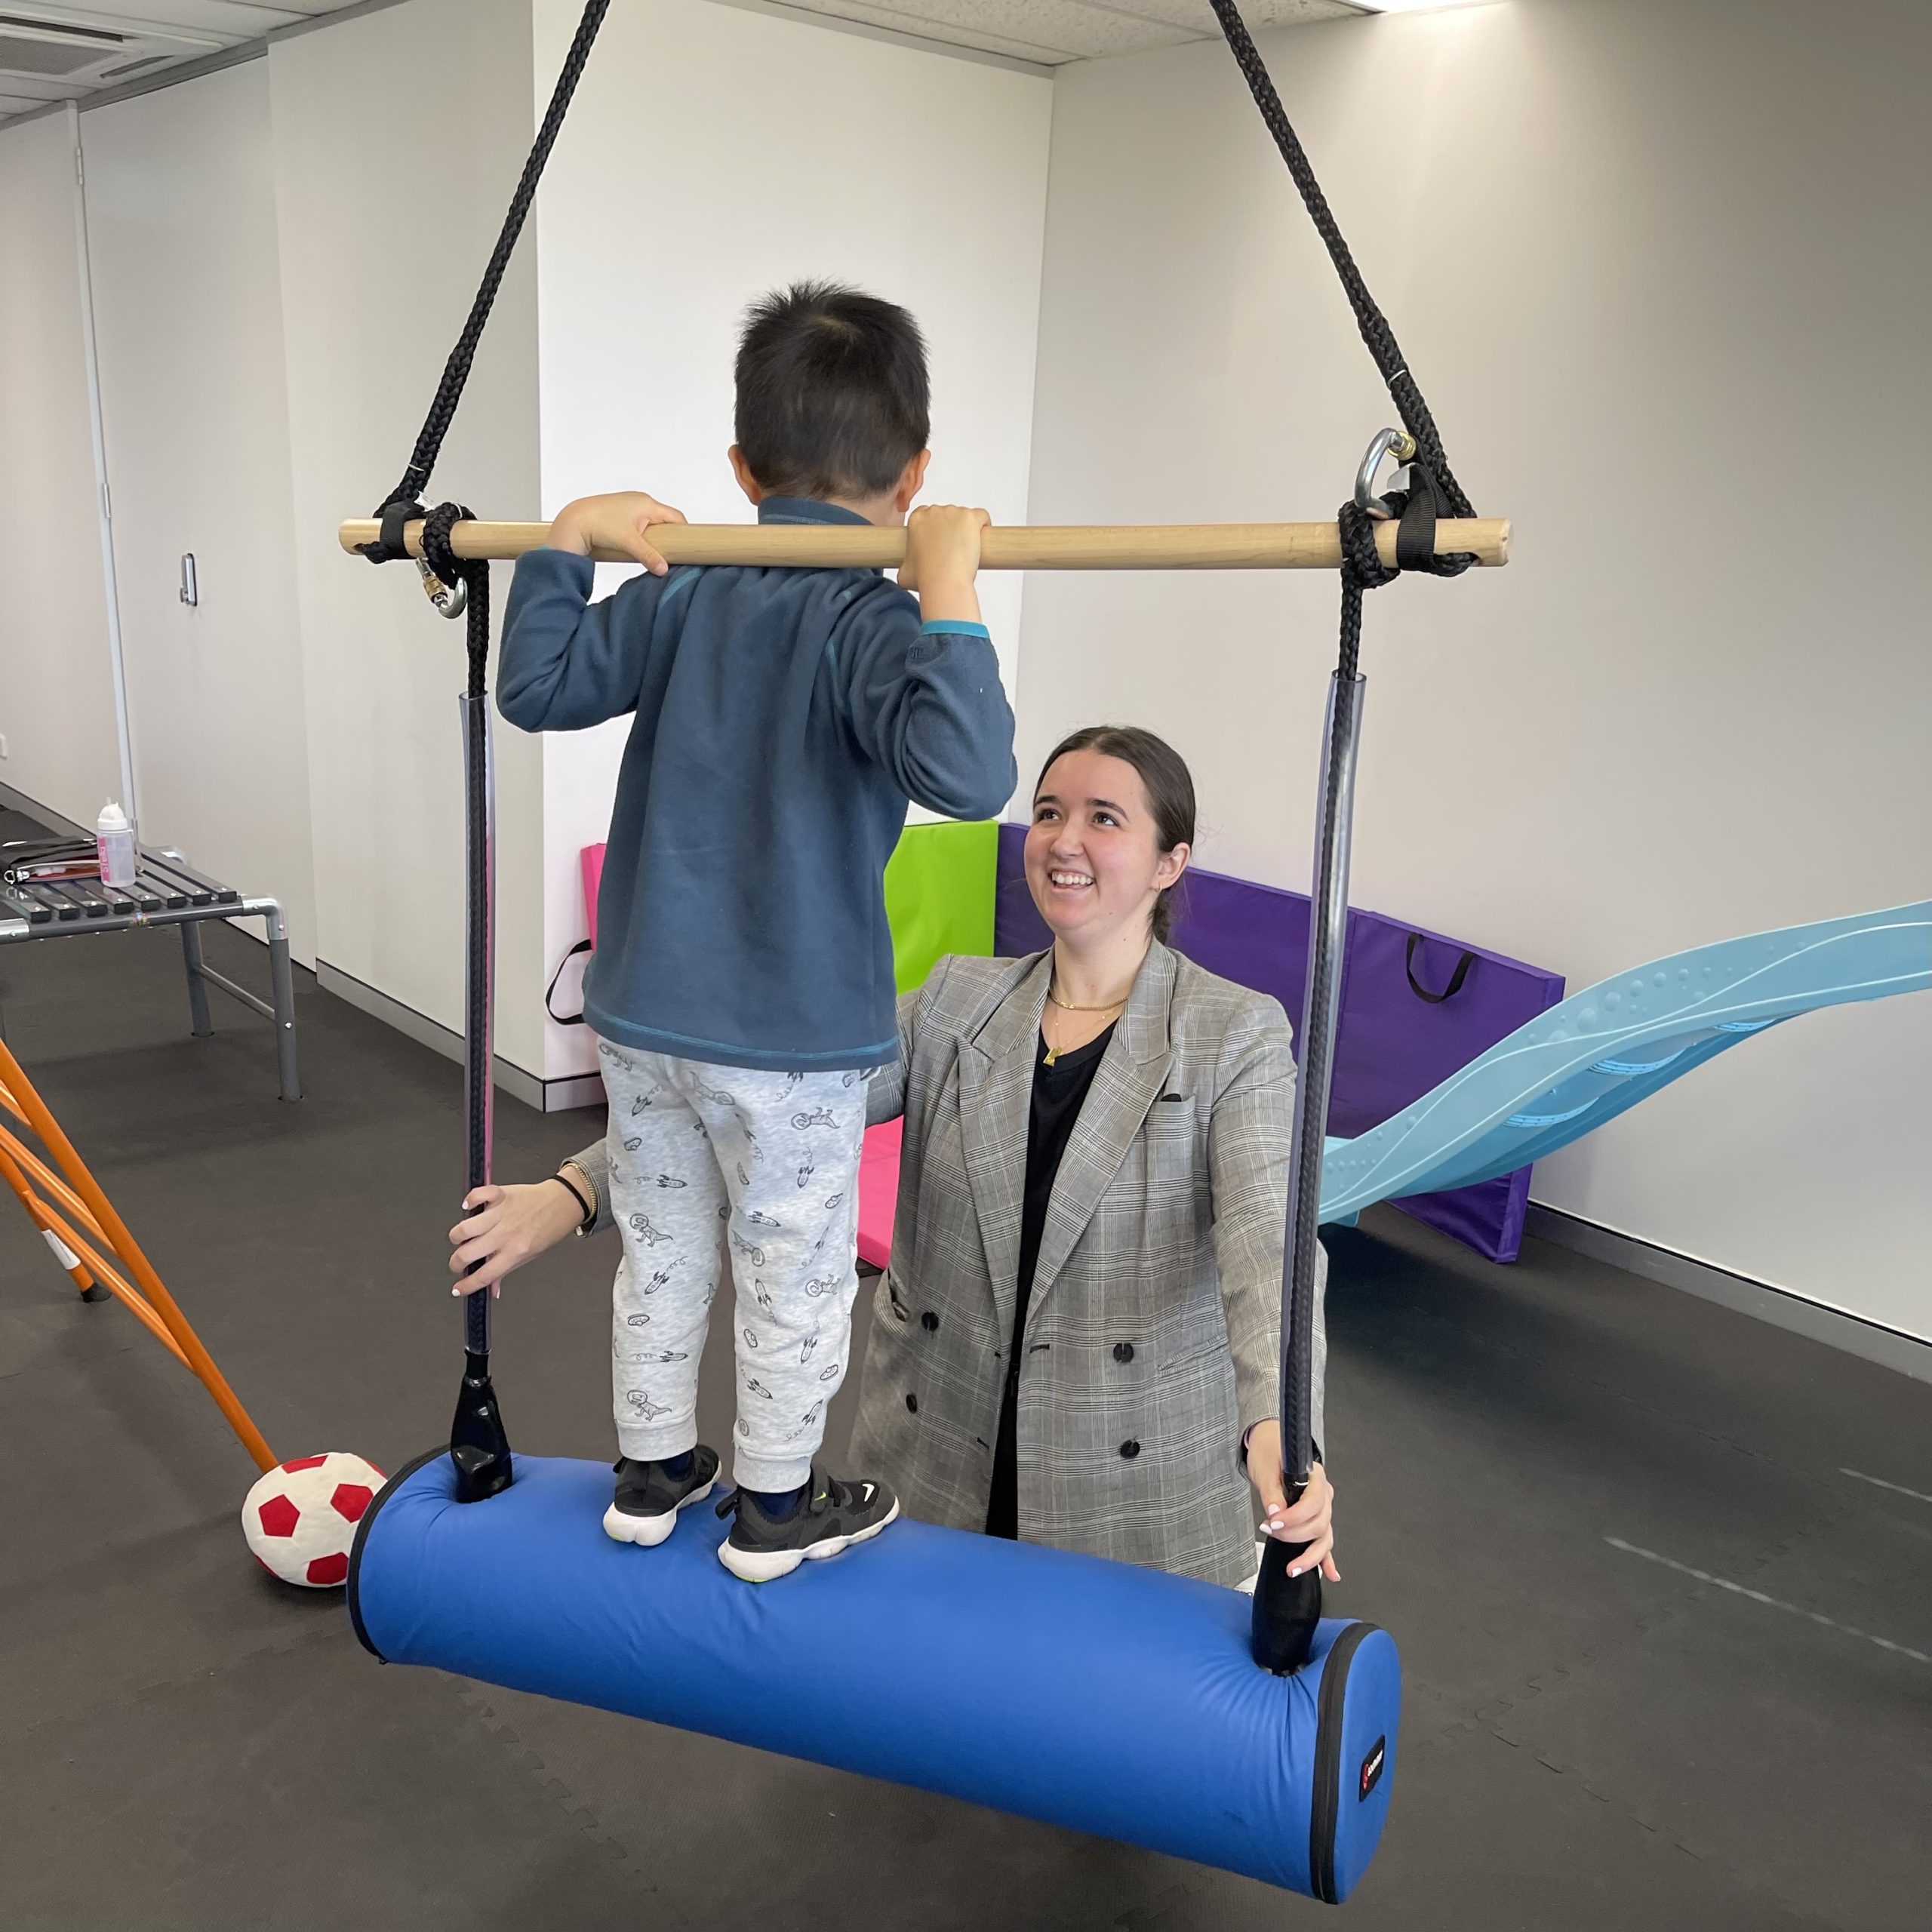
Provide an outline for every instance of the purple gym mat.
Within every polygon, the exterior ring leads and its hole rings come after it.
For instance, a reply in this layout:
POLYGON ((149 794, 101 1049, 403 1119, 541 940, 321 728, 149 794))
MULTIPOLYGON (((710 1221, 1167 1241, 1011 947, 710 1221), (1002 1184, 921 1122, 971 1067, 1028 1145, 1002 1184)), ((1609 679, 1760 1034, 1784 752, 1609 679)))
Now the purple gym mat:
MULTIPOLYGON (((1564 996, 1562 976, 1357 907, 1349 910, 1328 1130, 1353 1138, 1389 1118, 1564 996)), ((1205 969, 1276 997, 1299 1032, 1306 973, 1309 903, 1306 896, 1198 869, 1189 872, 1174 943, 1205 969)), ((1528 1167, 1472 1187, 1402 1199, 1394 1204, 1497 1262, 1513 1262, 1518 1253, 1531 1173, 1528 1167)), ((1024 884, 1021 855, 1026 828, 1008 823, 1001 826, 994 951, 1004 957, 1041 949, 1051 939, 1024 884)))

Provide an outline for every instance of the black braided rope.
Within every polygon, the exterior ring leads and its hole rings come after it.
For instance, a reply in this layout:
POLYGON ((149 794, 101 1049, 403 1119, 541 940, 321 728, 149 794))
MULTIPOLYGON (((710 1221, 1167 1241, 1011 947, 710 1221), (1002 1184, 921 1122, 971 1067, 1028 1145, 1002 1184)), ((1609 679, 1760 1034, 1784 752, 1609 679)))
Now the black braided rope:
POLYGON ((1364 591, 1383 586, 1401 574, 1397 568, 1382 563, 1376 542, 1377 521, 1351 499, 1337 509, 1337 522, 1343 552, 1341 615, 1338 675, 1351 681, 1357 675, 1364 591))
POLYGON ((453 586, 461 580, 466 587, 468 675, 466 694, 472 699, 484 695, 487 688, 487 667, 489 636, 489 573, 487 561, 458 559, 451 544, 454 524, 473 519, 473 513, 466 506, 446 502, 425 514, 423 533, 423 559, 441 583, 453 586))
POLYGON ((378 515, 392 502, 415 503, 425 491, 466 383, 478 343, 550 153, 608 8, 609 0, 588 0, 462 332, 449 356, 410 460, 399 481, 374 512, 378 515))
POLYGON ((1234 0, 1209 0, 1222 32, 1340 278, 1363 338, 1421 457, 1434 473, 1447 504, 1457 517, 1473 516, 1474 509, 1447 465, 1438 428, 1387 321, 1368 290, 1234 0))

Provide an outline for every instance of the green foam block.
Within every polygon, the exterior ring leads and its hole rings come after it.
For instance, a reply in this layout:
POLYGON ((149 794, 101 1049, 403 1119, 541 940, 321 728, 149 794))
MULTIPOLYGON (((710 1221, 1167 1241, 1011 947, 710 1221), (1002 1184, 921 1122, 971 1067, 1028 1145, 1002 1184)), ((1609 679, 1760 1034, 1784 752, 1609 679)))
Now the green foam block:
POLYGON ((989 955, 992 952, 998 828, 996 820, 909 824, 902 835, 884 874, 885 903, 894 941, 897 986, 902 994, 921 986, 938 958, 949 954, 989 955))

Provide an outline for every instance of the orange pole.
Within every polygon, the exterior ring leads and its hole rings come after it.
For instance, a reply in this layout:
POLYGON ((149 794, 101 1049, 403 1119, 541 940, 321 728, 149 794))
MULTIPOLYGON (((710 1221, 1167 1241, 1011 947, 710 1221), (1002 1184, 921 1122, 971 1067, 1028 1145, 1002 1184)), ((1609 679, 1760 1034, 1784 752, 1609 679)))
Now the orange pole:
MULTIPOLYGON (((19 1164, 8 1155, 8 1143, 19 1146, 12 1136, 0 1128, 0 1171, 19 1197, 29 1216, 51 1247, 59 1237, 39 1199, 29 1186, 19 1164)), ((96 1284, 84 1265, 77 1260, 71 1264, 63 1260, 61 1263, 83 1295, 96 1284)), ((69 1252, 73 1252, 71 1243, 67 1244, 69 1252)))
POLYGON ((128 1308, 130 1311, 183 1366, 192 1369, 184 1352, 145 1299, 87 1239, 48 1211, 58 1235, 91 1267, 102 1286, 128 1308))
POLYGON ((10 1154, 34 1180, 101 1243, 108 1244, 108 1237, 95 1223, 82 1200, 30 1148, 4 1127, 0 1127, 0 1150, 10 1154))
POLYGON ((115 1209, 4 1041, 0 1041, 0 1084, 10 1090, 10 1100, 64 1171, 151 1306, 174 1338, 189 1367, 203 1384, 240 1441, 263 1472, 275 1466, 278 1460, 115 1209))

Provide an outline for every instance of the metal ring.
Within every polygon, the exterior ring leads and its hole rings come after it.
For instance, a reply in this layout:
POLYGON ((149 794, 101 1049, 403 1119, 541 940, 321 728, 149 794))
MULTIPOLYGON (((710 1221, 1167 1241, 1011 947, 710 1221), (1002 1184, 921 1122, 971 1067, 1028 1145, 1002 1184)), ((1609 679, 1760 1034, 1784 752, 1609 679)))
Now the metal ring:
POLYGON ((467 584, 461 577, 453 586, 445 584, 426 561, 418 558, 417 564, 426 594, 439 614, 451 620, 463 616, 467 604, 467 584))
POLYGON ((1395 513, 1385 499, 1374 492, 1377 474, 1384 459, 1392 456, 1399 464, 1407 462, 1417 453, 1414 438, 1404 430, 1386 428, 1378 432, 1370 444, 1358 469, 1353 499, 1358 507, 1377 520, 1390 520, 1395 513))

